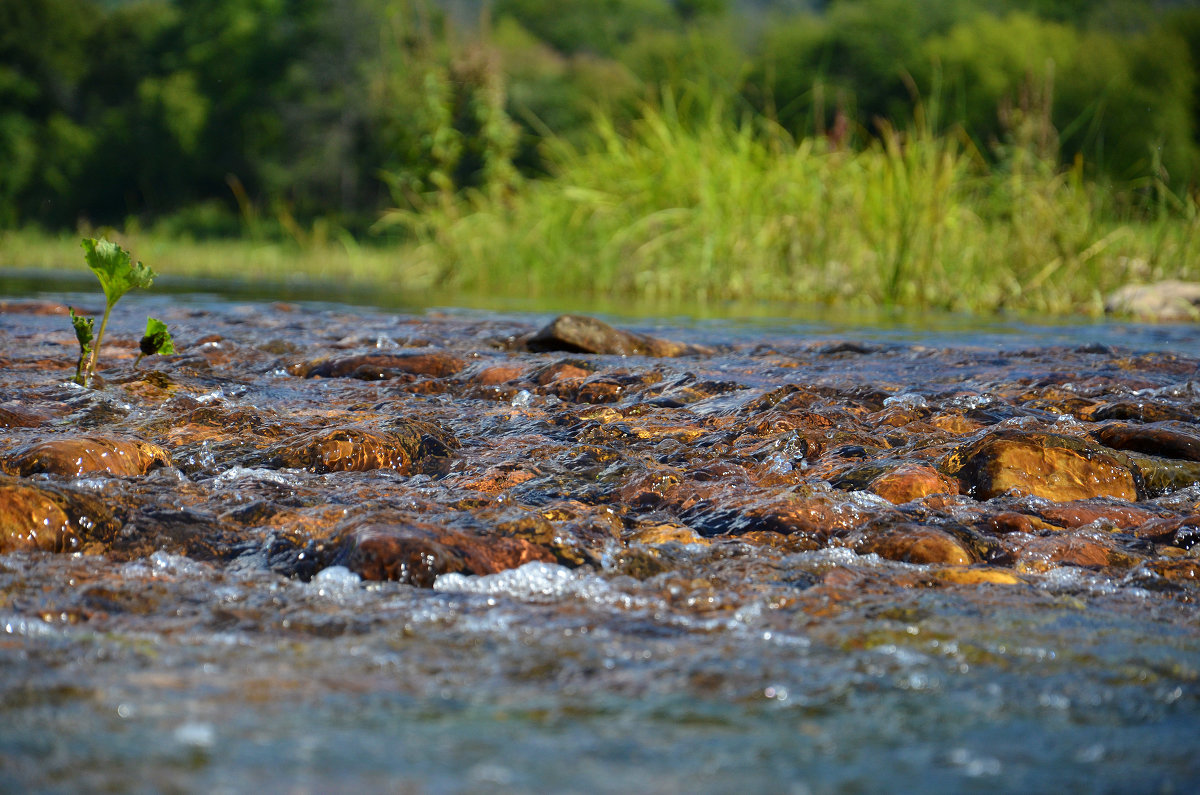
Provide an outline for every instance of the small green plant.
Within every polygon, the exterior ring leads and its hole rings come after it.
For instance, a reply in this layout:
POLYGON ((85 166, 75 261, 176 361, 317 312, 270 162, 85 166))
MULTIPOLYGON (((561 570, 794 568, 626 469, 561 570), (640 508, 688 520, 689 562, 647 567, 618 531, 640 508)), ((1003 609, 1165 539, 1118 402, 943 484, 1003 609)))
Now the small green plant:
POLYGON ((167 355, 175 352, 173 340, 165 323, 153 317, 148 317, 146 331, 139 344, 140 352, 133 365, 135 369, 143 357, 149 355, 167 355))
POLYGON ((73 308, 69 308, 70 317, 80 348, 80 354, 77 364, 76 374, 72 380, 80 384, 84 383, 83 374, 85 367, 92 352, 92 346, 94 339, 94 318, 87 316, 79 316, 74 313, 73 308))
MULTIPOLYGON (((93 335, 94 318, 75 315, 70 309, 71 321, 80 345, 81 352, 74 381, 86 387, 95 373, 98 354, 111 311, 118 301, 133 288, 149 288, 157 274, 141 262, 134 262, 129 252, 105 239, 84 238, 81 245, 85 252, 85 262, 100 281, 106 297, 106 304, 98 332, 93 335)), ((135 367, 143 355, 174 352, 173 342, 164 323, 150 317, 147 324, 146 336, 141 340, 141 353, 135 363, 135 367)))

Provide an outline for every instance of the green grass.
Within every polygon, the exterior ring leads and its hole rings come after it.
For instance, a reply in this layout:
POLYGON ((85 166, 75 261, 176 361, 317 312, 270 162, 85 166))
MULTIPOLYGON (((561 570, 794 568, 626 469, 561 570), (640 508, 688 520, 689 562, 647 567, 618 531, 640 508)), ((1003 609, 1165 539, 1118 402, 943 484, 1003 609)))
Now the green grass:
MULTIPOLYGON (((550 179, 525 181, 514 189, 427 197, 426 207, 388 212, 380 226, 402 225, 415 240, 411 245, 359 245, 347 236, 301 235, 286 243, 220 240, 198 242, 151 232, 109 235, 166 276, 231 278, 247 282, 315 281, 408 294, 430 293, 466 305, 532 299, 542 307, 596 305, 701 308, 729 302, 771 302, 814 311, 941 310, 978 313, 1101 314, 1104 295, 1125 283, 1200 278, 1200 212, 1192 199, 1175 197, 1153 182, 1116 189, 1086 181, 1081 168, 1058 171, 1029 147, 1009 146, 998 164, 987 164, 964 136, 931 134, 920 118, 908 131, 887 130, 865 151, 831 149, 824 139, 793 140, 762 119, 732 125, 717 112, 700 124, 680 122, 668 101, 664 110, 647 109, 633 130, 624 133, 600 117, 595 144, 582 149, 559 143, 550 155, 556 174, 550 179)), ((79 235, 51 236, 27 230, 0 232, 0 267, 76 268, 79 235)))
MULTIPOLYGON (((104 229, 105 236, 129 250, 167 278, 184 277, 227 279, 245 282, 325 281, 340 285, 401 285, 406 289, 421 290, 429 287, 433 280, 433 272, 421 273, 422 266, 414 261, 398 246, 359 246, 348 240, 300 245, 294 242, 259 242, 241 239, 219 239, 195 240, 149 232, 122 233, 104 229)), ((74 233, 51 234, 31 229, 0 231, 0 267, 61 270, 77 268, 79 235, 74 233)))
POLYGON ((1190 200, 1143 211, 1121 210, 1137 197, 1086 182, 1078 170, 1059 174, 1021 147, 995 168, 957 137, 932 135, 921 128, 886 132, 866 151, 834 151, 820 138, 796 142, 762 122, 732 126, 715 116, 696 127, 679 121, 667 111, 648 110, 631 134, 622 134, 600 119, 598 144, 584 151, 562 146, 552 155, 557 171, 554 179, 528 183, 511 195, 479 193, 460 201, 435 203, 419 211, 394 211, 384 221, 406 225, 422 242, 410 255, 422 272, 434 272, 440 284, 470 292, 617 296, 683 302, 767 299, 811 306, 874 309, 888 307, 977 312, 1102 313, 1104 293, 1129 282, 1197 278, 1200 215, 1190 200))

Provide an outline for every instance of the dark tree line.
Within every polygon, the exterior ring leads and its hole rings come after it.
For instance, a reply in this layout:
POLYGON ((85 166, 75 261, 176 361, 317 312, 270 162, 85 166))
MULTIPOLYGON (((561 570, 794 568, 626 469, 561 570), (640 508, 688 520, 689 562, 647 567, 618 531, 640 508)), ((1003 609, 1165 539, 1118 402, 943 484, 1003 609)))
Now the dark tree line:
POLYGON ((541 173, 546 140, 585 141, 598 114, 619 126, 637 116, 639 103, 670 95, 683 113, 724 113, 733 125, 751 114, 770 119, 795 136, 834 135, 847 147, 866 143, 883 119, 902 127, 920 113, 940 129, 962 128, 985 158, 1002 146, 1034 145, 1064 164, 1080 159, 1094 176, 1125 181, 1153 178, 1183 193, 1200 173, 1200 13, 1186 3, 1076 0, 792 0, 513 0, 438 2, 423 0, 6 0, 0 6, 0 228, 30 223, 67 228, 80 224, 163 223, 194 234, 237 234, 249 218, 327 220, 362 231, 389 205, 419 206, 451 191, 518 189, 520 180, 541 173))

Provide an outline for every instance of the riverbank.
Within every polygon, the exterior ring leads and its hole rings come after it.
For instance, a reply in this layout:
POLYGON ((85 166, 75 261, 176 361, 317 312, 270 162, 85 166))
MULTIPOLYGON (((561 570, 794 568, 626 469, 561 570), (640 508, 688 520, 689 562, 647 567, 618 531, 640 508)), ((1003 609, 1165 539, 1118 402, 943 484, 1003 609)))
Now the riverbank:
MULTIPOLYGON (((704 309, 715 304, 777 302, 826 311, 940 311, 984 315, 1101 316, 1108 296, 1127 284, 1200 280, 1200 209, 1193 198, 1177 196, 1153 179, 1117 186, 1087 179, 1082 165, 1064 172, 1026 148, 1013 145, 1001 161, 988 163, 969 144, 951 134, 888 130, 863 151, 841 150, 816 137, 796 141, 772 128, 733 127, 716 117, 708 123, 682 122, 668 112, 646 108, 636 128, 621 132, 601 122, 597 143, 579 148, 561 144, 548 153, 554 176, 466 194, 412 197, 412 206, 386 213, 375 229, 381 236, 365 241, 319 225, 308 231, 290 224, 286 239, 196 240, 156 231, 108 231, 109 235, 162 274, 255 282, 320 282, 383 293, 454 295, 456 304, 531 298, 551 306, 642 305, 658 315, 668 306, 704 309)), ((19 230, 0 233, 0 268, 77 268, 78 236, 19 230)))

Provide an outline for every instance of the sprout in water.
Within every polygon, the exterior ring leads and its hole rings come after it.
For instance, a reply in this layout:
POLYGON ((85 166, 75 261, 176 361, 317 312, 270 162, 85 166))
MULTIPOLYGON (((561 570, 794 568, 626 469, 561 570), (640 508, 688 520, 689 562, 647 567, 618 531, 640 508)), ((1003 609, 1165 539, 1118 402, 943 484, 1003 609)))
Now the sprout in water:
MULTIPOLYGON (((129 252, 108 240, 87 238, 82 241, 86 263, 99 279, 106 297, 106 304, 98 332, 93 336, 93 318, 77 317, 71 309, 71 321, 81 348, 81 354, 74 381, 87 387, 95 372, 98 354, 112 308, 129 291, 136 288, 149 288, 157 274, 141 262, 134 262, 129 252)), ((147 334, 141 344, 143 354, 174 352, 173 343, 164 323, 150 318, 147 327, 147 334)))
POLYGON ((73 308, 69 308, 69 314, 80 348, 80 354, 77 364, 76 373, 72 380, 80 384, 84 383, 83 375, 84 369, 92 352, 94 336, 94 318, 87 316, 79 316, 74 313, 73 308))

